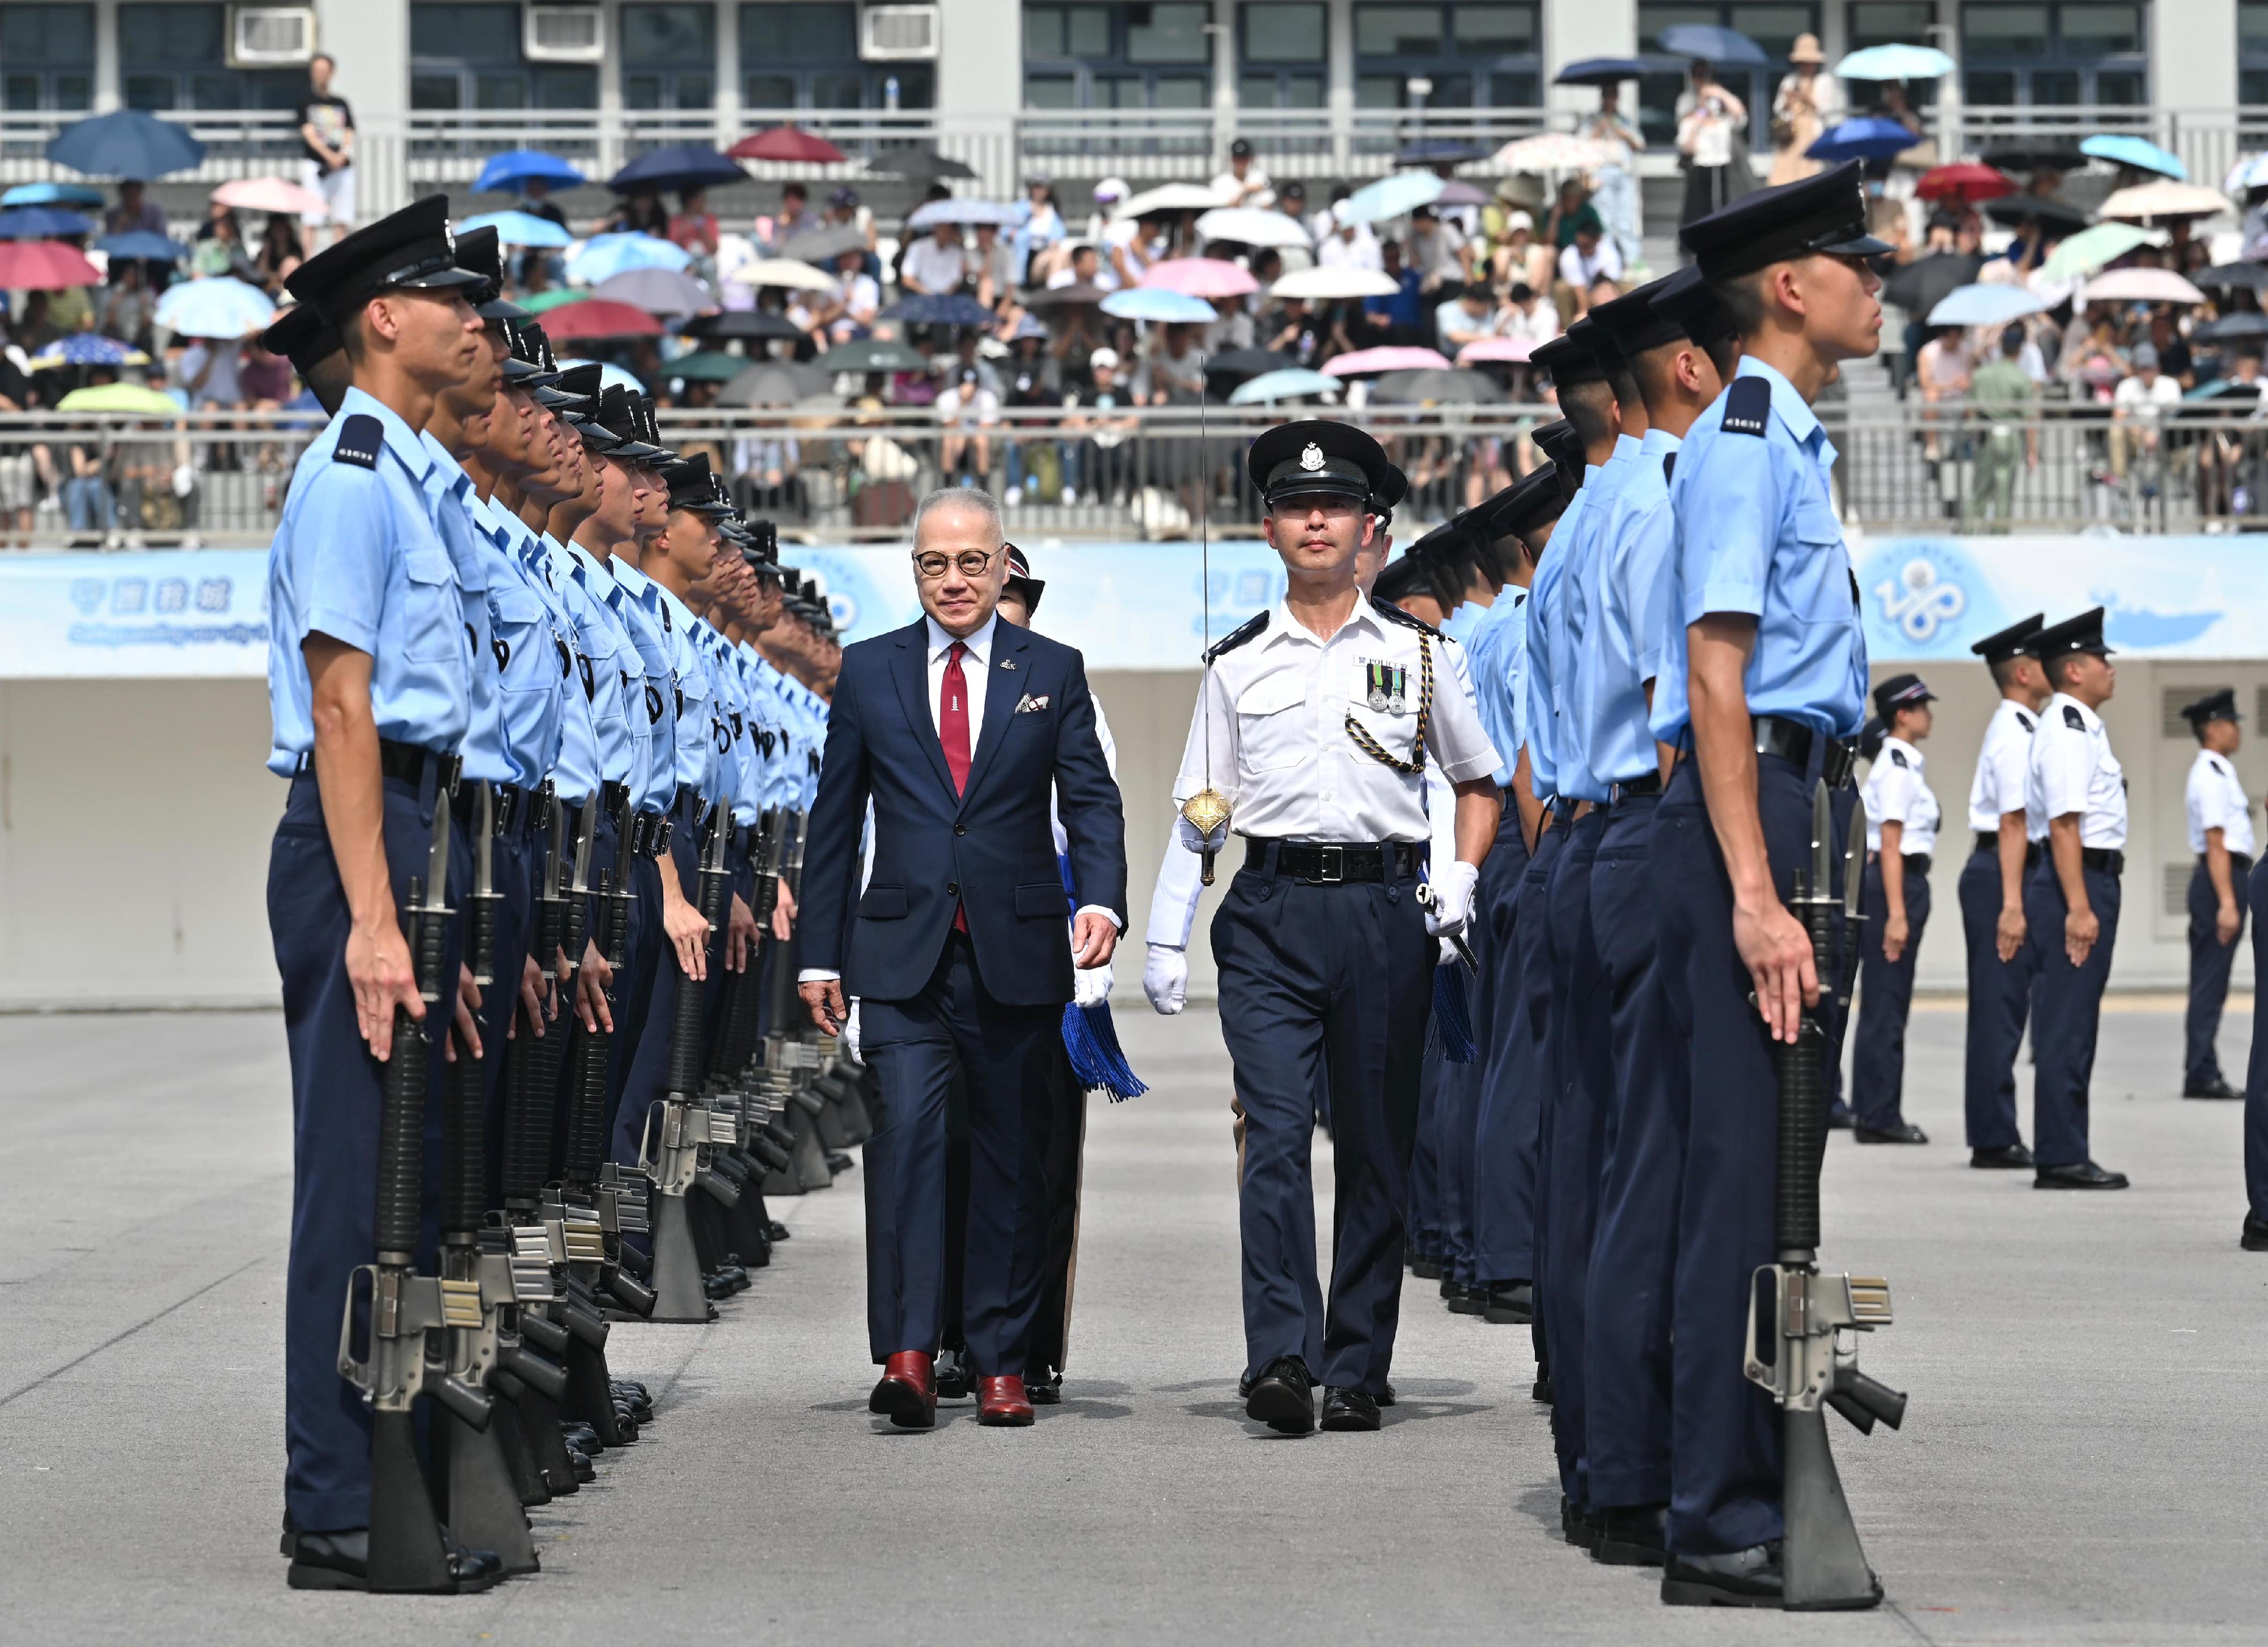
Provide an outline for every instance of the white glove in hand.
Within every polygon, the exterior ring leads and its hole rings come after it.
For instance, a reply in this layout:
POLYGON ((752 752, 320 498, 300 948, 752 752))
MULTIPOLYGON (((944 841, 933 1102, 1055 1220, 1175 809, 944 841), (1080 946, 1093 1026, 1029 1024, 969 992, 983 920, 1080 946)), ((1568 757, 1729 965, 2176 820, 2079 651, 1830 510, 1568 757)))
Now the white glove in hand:
POLYGON ((1478 868, 1459 859, 1435 868, 1430 884, 1434 901, 1425 914, 1427 932, 1434 937, 1462 936, 1468 923, 1478 868))
POLYGON ((1160 1015, 1177 1015, 1184 1007, 1188 970, 1184 949, 1152 943, 1148 947, 1143 978, 1144 991, 1150 1004, 1160 1015))
POLYGON ((1186 817, 1176 817, 1176 833, 1178 841, 1184 849, 1192 853, 1219 852, 1225 848, 1228 834, 1228 826, 1226 821, 1210 835, 1201 833, 1186 817))
POLYGON ((1437 967, 1460 964, 1460 959, 1452 942, 1447 937, 1442 937, 1438 940, 1437 967))
POLYGON ((861 1025, 859 999, 853 997, 849 1004, 846 1021, 838 1038, 838 1043, 847 1053, 852 1062, 864 1065, 860 1045, 861 1025))
POLYGON ((1092 1007, 1107 1002, 1114 983, 1113 969, 1108 965, 1092 968, 1074 970, 1074 1003, 1082 1007, 1092 1007))

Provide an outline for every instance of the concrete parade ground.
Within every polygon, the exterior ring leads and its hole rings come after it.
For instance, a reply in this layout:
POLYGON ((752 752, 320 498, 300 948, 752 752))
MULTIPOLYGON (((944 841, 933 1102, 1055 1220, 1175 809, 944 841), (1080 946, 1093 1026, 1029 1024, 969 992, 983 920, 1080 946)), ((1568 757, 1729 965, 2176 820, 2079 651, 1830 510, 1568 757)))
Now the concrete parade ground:
MULTIPOLYGON (((1933 1136, 1928 1148, 1830 1146, 1823 1262, 1892 1279, 1897 1325, 1862 1341, 1862 1365, 1912 1398, 1904 1432, 1831 1430, 1859 1526, 1889 1599, 1874 1614, 1803 1618, 1663 1609, 1650 1572, 1597 1566, 1559 1540, 1547 1410, 1531 1401, 1528 1334, 1445 1312, 1430 1283, 1407 1282, 1394 1378, 1402 1399, 1380 1434, 1278 1437, 1245 1420, 1233 1389, 1242 1357, 1226 1061, 1210 1011, 1153 1018, 1122 963, 1117 1021, 1146 1098, 1092 1107, 1067 1399, 1027 1430, 983 1430, 970 1402, 942 1408, 935 1432, 896 1432, 867 1415, 860 1173, 771 1210, 794 1233, 709 1327, 616 1327, 613 1370, 652 1385, 660 1413, 637 1445, 600 1457, 596 1482, 534 1513, 544 1572, 462 1599, 292 1593, 276 1549, 282 1483, 282 1294, 291 1167, 284 1028, 276 1015, 0 1018, 0 1639, 13 1643, 2258 1643, 2268 1637, 2268 1255, 2242 1253, 2241 1105, 2180 1101, 2178 1004, 2113 997, 2095 1072, 2094 1155, 2135 1180, 2123 1195, 2035 1194, 2029 1174, 1970 1172, 1960 1131, 1960 1006, 1925 1000, 1912 1020, 1906 1113, 1933 1136)), ((2251 1018, 2233 1002, 2222 1061, 2241 1079, 2251 1018)))

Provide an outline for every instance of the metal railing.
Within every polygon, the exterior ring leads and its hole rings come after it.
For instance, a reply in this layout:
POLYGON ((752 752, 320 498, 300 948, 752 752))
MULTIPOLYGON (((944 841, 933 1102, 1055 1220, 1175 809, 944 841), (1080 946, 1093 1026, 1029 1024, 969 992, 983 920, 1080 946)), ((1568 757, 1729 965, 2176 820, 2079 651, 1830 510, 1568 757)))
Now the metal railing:
MULTIPOLYGON (((921 495, 937 485, 973 481, 1008 500, 1013 533, 1109 541, 1193 536, 1201 513, 1217 532, 1253 528, 1261 511, 1241 468, 1248 442, 1277 418, 1256 408, 1208 408, 1202 431, 1192 407, 1102 412, 1022 408, 988 425, 948 423, 932 409, 664 412, 663 429, 681 451, 706 450, 750 513, 774 518, 790 539, 845 542, 901 536, 921 495)), ((1845 521, 1871 533, 1977 533, 2114 528, 2137 533, 2268 529, 2268 420, 2187 410, 2155 426, 2112 420, 2102 408, 2052 408, 2024 420, 1992 422, 1965 408, 1849 412, 1830 404, 1821 409, 1840 455, 1834 479, 1845 521)), ((44 448, 33 547, 260 546, 273 534, 298 453, 320 424, 312 416, 220 413, 172 420, 0 415, 0 462, 35 444, 44 448), (70 484, 73 446, 104 485, 70 484)), ((1525 431, 1555 414, 1546 407, 1371 407, 1359 415, 1413 482, 1396 530, 1404 541, 1501 487, 1540 460, 1525 431)), ((9 518, 0 515, 0 543, 11 542, 9 518)))

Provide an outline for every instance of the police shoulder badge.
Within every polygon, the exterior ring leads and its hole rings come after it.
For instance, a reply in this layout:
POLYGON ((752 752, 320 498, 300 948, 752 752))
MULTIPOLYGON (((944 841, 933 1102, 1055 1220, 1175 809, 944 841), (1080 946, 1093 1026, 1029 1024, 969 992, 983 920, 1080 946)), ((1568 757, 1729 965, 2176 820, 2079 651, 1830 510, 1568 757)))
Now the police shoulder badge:
POLYGON ((1300 458, 1300 465, 1302 470, 1308 473, 1318 472, 1325 467, 1325 457, 1319 445, 1310 441, 1304 448, 1300 458))

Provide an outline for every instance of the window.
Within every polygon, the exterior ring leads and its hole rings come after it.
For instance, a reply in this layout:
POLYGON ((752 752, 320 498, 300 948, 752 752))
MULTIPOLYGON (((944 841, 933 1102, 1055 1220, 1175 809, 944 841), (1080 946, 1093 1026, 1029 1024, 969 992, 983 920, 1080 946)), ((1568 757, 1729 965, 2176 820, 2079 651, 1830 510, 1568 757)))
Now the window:
POLYGON ((2268 4, 2246 4, 2238 6, 2238 26, 2240 63, 2240 101, 2247 106, 2268 104, 2268 4))
POLYGON ((623 5, 619 15, 622 60, 622 92, 624 107, 632 110, 705 109, 713 107, 716 18, 713 5, 707 4, 637 4, 623 5))
MULTIPOLYGON (((1933 45, 1938 43, 1929 31, 1935 19, 1934 0, 1852 0, 1847 13, 1847 49, 1853 50, 1885 44, 1933 45)), ((1856 112, 1879 103, 1879 92, 1874 83, 1853 81, 1848 86, 1850 106, 1856 112)), ((1940 83, 1933 80, 1907 84, 1906 91, 1910 102, 1916 107, 1934 107, 1940 83)))
POLYGON ((227 66, 227 8, 222 4, 122 4, 117 11, 122 93, 127 106, 142 110, 289 109, 295 107, 308 86, 304 68, 243 71, 227 66))
POLYGON ((850 0, 776 2, 741 4, 739 38, 743 103, 748 109, 771 111, 927 108, 934 105, 934 69, 930 63, 912 62, 865 63, 859 59, 858 6, 850 0))
POLYGON ((1689 62, 1659 48, 1660 31, 1677 24, 1699 23, 1731 27, 1757 42, 1771 60, 1764 66, 1713 64, 1717 81, 1741 99, 1750 116, 1749 139, 1752 148, 1767 141, 1771 102, 1780 79, 1789 71, 1788 54, 1799 34, 1819 32, 1819 9, 1812 4, 1654 4, 1641 0, 1637 14, 1639 51, 1649 70, 1639 81, 1639 124, 1650 144, 1665 147, 1674 143, 1676 125, 1675 104, 1689 85, 1689 62))
MULTIPOLYGON (((1026 4, 1024 11, 1025 106, 1037 109, 1094 108, 1203 109, 1210 105, 1212 53, 1209 0, 1155 0, 1154 4, 1026 4)), ((1263 11, 1303 11, 1301 6, 1262 6, 1263 11)))
POLYGON ((2013 4, 1992 1, 1966 5, 1962 15, 1964 97, 1970 104, 2003 107, 2140 106, 2147 101, 2146 17, 2142 5, 2083 3, 2013 4))
POLYGON ((1275 0, 1251 0, 1241 7, 1240 106, 1248 108, 1316 109, 1324 107, 1328 80, 1327 15, 1325 4, 1310 3, 1284 4, 1275 0))
POLYGON ((94 60, 94 6, 80 4, 10 4, 0 7, 0 104, 10 112, 86 110, 91 107, 94 60))
POLYGON ((1376 4, 1365 0, 1355 6, 1356 101, 1363 107, 1530 107, 1541 105, 1543 86, 1538 8, 1532 4, 1376 4), (1429 91, 1413 91, 1412 81, 1431 85, 1429 91))
POLYGON ((596 108, 598 99, 597 66, 588 64, 528 62, 522 55, 522 10, 519 4, 482 0, 475 4, 441 4, 421 0, 410 6, 411 108, 422 111, 596 108))

